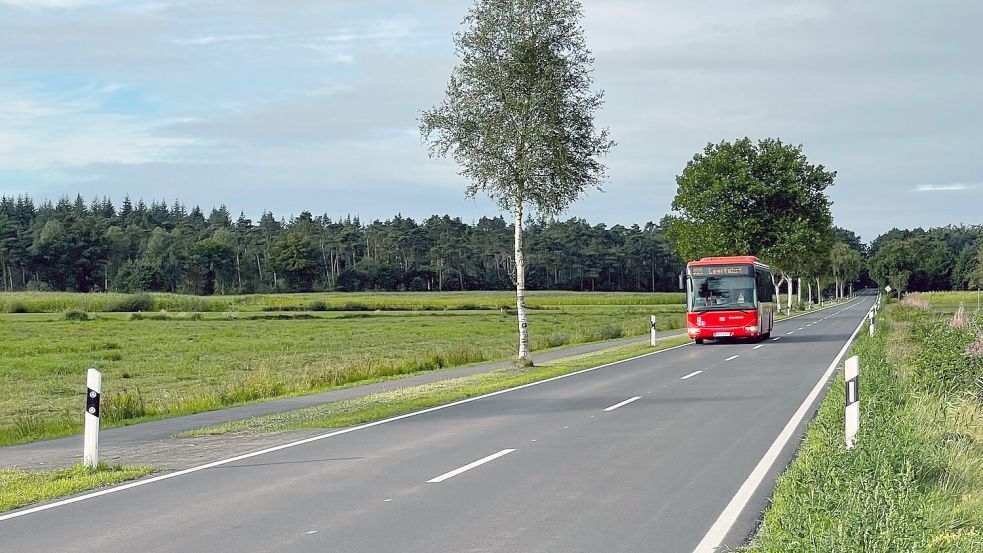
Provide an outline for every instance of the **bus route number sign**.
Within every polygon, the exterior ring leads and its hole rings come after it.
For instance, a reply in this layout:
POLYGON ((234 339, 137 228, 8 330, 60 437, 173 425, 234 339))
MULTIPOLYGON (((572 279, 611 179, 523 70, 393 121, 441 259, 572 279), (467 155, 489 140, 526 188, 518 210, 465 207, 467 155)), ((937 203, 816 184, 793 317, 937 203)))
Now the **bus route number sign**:
POLYGON ((752 269, 750 266, 739 265, 735 266, 699 266, 691 268, 691 274, 694 276, 715 276, 738 275, 748 275, 752 269))

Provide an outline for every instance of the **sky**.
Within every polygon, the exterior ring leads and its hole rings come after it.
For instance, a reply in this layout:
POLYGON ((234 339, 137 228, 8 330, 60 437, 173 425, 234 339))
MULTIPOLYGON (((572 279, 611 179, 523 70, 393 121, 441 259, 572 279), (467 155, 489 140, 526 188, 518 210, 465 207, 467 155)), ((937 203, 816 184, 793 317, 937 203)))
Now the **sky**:
MULTIPOLYGON (((0 195, 29 194, 36 199, 102 195, 183 202, 208 209, 219 204, 254 218, 265 210, 286 218, 306 210, 336 218, 351 214, 368 221, 400 214, 418 219, 444 212, 468 221, 500 213, 492 201, 465 198, 466 183, 451 160, 430 159, 417 131, 420 112, 439 104, 456 59, 452 39, 472 3, 467 0, 288 0, 0 0, 0 195)), ((604 192, 589 192, 562 215, 610 225, 656 222, 670 211, 676 176, 707 142, 772 136, 803 147, 808 159, 838 173, 831 195, 835 222, 869 241, 888 229, 983 223, 983 73, 981 69, 983 4, 956 0, 913 2, 900 0, 720 1, 585 0, 583 27, 595 59, 594 86, 607 94, 596 123, 609 129, 618 146, 610 153, 604 192)))

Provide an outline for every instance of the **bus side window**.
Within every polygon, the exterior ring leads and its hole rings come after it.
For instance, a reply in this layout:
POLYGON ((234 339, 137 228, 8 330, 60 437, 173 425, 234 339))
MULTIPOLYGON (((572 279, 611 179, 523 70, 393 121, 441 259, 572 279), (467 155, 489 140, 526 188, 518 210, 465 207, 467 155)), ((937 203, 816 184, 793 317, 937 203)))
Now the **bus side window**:
POLYGON ((769 302, 773 301, 773 289, 771 285, 770 278, 763 272, 755 271, 758 299, 762 302, 769 302))

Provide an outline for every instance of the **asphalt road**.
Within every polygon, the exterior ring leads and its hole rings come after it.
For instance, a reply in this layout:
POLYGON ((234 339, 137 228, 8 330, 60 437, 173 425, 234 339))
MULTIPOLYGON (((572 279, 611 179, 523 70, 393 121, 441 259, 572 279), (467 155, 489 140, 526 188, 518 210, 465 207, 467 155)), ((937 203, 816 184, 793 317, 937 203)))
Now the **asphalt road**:
MULTIPOLYGON (((0 551, 35 552, 232 551, 371 552, 693 552, 808 397, 862 320, 874 298, 868 298, 776 324, 775 340, 688 346, 342 433, 199 470, 179 472, 126 489, 0 521, 0 551)), ((738 546, 751 531, 773 487, 774 478, 794 452, 794 438, 765 469, 764 477, 732 525, 716 526, 727 545, 738 546)))

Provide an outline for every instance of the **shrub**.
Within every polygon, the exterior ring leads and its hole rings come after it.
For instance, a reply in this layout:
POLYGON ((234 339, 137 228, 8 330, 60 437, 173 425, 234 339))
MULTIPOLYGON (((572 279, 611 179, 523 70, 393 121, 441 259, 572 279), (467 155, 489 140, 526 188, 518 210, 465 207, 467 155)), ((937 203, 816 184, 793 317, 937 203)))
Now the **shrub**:
POLYGON ((137 294, 127 295, 112 303, 106 306, 105 311, 116 312, 148 312, 153 310, 154 304, 154 298, 149 294, 137 294))
POLYGON ((314 300, 309 304, 308 309, 311 311, 328 311, 328 306, 324 301, 320 300, 314 300))
POLYGON ((89 320, 89 316, 87 312, 83 310, 79 309, 70 309, 65 311, 63 315, 65 321, 85 321, 89 320))
POLYGON ((30 313, 31 311, 27 304, 23 301, 17 300, 13 301, 6 306, 6 310, 8 313, 17 314, 30 313))

